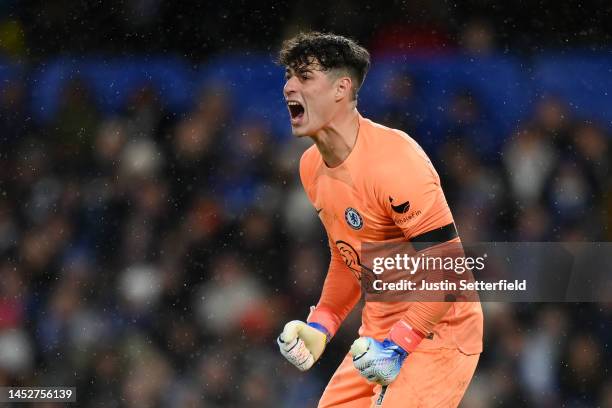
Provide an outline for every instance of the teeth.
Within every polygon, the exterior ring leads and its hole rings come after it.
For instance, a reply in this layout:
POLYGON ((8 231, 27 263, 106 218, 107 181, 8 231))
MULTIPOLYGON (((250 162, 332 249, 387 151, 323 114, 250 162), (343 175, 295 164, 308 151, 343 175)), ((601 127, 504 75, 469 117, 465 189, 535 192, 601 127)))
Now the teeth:
POLYGON ((286 103, 290 106, 299 106, 301 105, 297 102, 293 101, 289 101, 286 103))

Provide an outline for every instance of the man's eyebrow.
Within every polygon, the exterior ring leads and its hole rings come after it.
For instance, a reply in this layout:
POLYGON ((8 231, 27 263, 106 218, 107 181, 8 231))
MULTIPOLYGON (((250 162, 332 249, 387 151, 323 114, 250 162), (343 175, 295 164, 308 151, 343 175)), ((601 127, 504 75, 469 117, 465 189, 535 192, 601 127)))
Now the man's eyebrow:
POLYGON ((314 70, 312 67, 308 66, 302 66, 304 67, 299 67, 296 69, 295 70, 296 72, 302 74, 306 73, 310 73, 314 71, 314 70))

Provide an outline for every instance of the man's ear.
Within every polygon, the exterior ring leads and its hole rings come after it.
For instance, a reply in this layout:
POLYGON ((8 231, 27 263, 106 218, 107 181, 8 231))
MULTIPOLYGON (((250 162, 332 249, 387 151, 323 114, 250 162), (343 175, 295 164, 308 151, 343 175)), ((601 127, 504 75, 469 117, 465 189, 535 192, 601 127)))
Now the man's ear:
POLYGON ((352 81, 350 77, 346 76, 341 76, 343 77, 338 78, 336 82, 336 92, 335 96, 337 102, 344 98, 353 99, 351 98, 352 92, 352 81))

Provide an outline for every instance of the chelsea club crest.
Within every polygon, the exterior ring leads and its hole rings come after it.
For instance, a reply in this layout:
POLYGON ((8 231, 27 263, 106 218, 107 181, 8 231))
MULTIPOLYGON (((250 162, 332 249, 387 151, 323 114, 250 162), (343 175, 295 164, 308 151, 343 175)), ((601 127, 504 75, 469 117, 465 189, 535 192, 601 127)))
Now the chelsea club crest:
POLYGON ((363 220, 360 214, 353 208, 350 207, 345 210, 345 218, 348 225, 352 228, 356 230, 358 230, 362 228, 363 224, 363 220))

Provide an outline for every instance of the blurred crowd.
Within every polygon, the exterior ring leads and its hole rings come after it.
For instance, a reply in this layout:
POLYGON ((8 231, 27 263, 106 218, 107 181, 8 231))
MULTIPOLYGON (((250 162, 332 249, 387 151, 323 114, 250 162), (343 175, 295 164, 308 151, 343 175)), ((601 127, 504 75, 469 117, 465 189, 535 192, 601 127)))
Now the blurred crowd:
POLYGON ((524 1, 519 5, 496 0, 468 0, 457 2, 442 0, 394 0, 385 2, 384 7, 370 0, 341 0, 337 1, 315 0, 271 3, 265 0, 215 2, 194 0, 116 0, 94 1, 70 0, 55 1, 35 0, 0 0, 0 48, 25 61, 68 53, 79 54, 95 52, 129 54, 147 52, 175 52, 197 61, 214 53, 254 49, 276 50, 281 40, 297 30, 316 29, 344 33, 367 45, 374 54, 393 48, 408 50, 446 50, 462 47, 465 42, 479 42, 481 46, 489 46, 486 33, 492 30, 497 32, 495 40, 500 49, 532 54, 548 48, 584 47, 604 50, 609 46, 612 30, 607 20, 612 7, 606 0, 567 0, 561 4, 554 0, 524 1))
MULTIPOLYGON (((285 363, 276 351, 275 336, 287 319, 303 318, 319 294, 329 255, 323 230, 298 181, 298 160, 309 141, 277 138, 267 126, 252 118, 237 122, 230 117, 232 99, 218 86, 203 89, 194 108, 182 116, 163 111, 152 89, 139 89, 120 116, 100 116, 86 91, 76 81, 65 88, 60 111, 52 123, 37 126, 27 119, 18 88, 2 94, 2 169, 0 181, 0 385, 76 385, 80 407, 311 407, 356 334, 360 316, 354 314, 346 323, 317 367, 304 375, 285 363)), ((564 101, 544 98, 493 156, 476 153, 479 140, 485 138, 477 101, 463 94, 444 110, 451 119, 436 149, 428 152, 436 164, 463 241, 511 240, 534 241, 610 240, 610 134, 595 123, 575 120, 564 101)), ((490 304, 485 305, 485 352, 463 406, 603 407, 612 405, 612 384, 609 373, 612 308, 611 304, 490 304)), ((423 142, 402 115, 371 118, 404 129, 423 142)))
MULTIPOLYGON (((323 228, 301 188, 297 162, 310 141, 285 138, 254 117, 233 118, 231 106, 238 103, 219 85, 204 88, 190 111, 182 114, 166 111, 153 89, 145 87, 134 93, 121 113, 110 117, 99 112, 89 91, 78 82, 70 82, 63 91, 60 111, 50 123, 37 123, 30 118, 26 96, 27 78, 2 85, 0 104, 0 386, 76 386, 79 407, 243 407, 313 408, 327 381, 357 335, 360 313, 352 313, 318 364, 307 373, 300 373, 279 356, 274 338, 287 320, 304 319, 319 295, 329 256, 323 228)), ((541 98, 510 134, 494 139, 481 102, 469 92, 458 94, 439 110, 446 126, 434 136, 417 132, 419 118, 402 111, 409 103, 400 83, 387 113, 370 119, 404 130, 425 146, 438 171, 463 241, 607 241, 612 239, 611 134, 605 125, 574 115, 569 102, 552 96, 541 98)), ((485 350, 462 406, 466 408, 502 407, 612 407, 612 380, 609 369, 612 358, 612 303, 508 304, 485 303, 485 350)), ((79 35, 50 2, 32 2, 21 10, 22 18, 0 20, 0 49, 16 61, 57 52, 64 36, 79 35), (31 26, 19 25, 24 17, 47 16, 31 26), (47 35, 62 25, 66 33, 47 35)), ((447 38, 457 37, 455 44, 477 55, 507 41, 503 35, 494 36, 495 14, 489 21, 477 20, 456 33, 422 29, 411 32, 387 27, 370 40, 375 54, 391 44, 438 49, 447 47, 447 38)), ((172 16, 167 26, 179 27, 182 20, 167 1, 119 1, 127 15, 133 46, 156 37, 151 28, 161 12, 172 16)), ((188 29, 169 35, 170 43, 151 47, 172 47, 190 35, 188 29)), ((90 26, 79 47, 85 48, 101 39, 90 26)), ((256 39, 279 38, 276 25, 269 23, 256 39)), ((70 13, 95 15, 97 9, 78 4, 70 13)), ((200 31, 197 40, 202 42, 211 26, 200 31)), ((215 5, 214 12, 223 14, 223 5, 215 5)), ((433 24, 449 16, 424 21, 433 24)), ((0 2, 1 11, 13 2, 0 2)), ((298 5, 291 15, 302 16, 298 5)), ((324 22, 332 29, 337 20, 324 22)), ((223 41, 210 41, 223 49, 223 41)), ((319 20, 310 12, 311 24, 319 20)))

